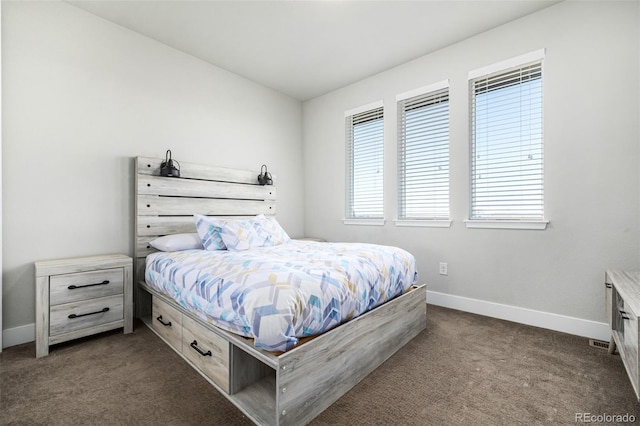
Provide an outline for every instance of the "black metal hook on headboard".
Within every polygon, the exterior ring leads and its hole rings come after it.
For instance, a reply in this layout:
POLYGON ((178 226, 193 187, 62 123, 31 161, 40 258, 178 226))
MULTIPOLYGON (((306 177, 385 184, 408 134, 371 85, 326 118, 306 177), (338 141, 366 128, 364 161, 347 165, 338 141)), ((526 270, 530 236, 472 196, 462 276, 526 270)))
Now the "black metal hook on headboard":
POLYGON ((260 185, 273 185, 273 180, 271 175, 267 170, 267 166, 263 164, 261 168, 261 172, 258 176, 258 181, 260 185))
POLYGON ((166 154, 165 161, 161 163, 160 170, 160 175, 166 177, 180 177, 180 173, 179 164, 177 160, 172 160, 171 155, 171 150, 167 150, 166 154))

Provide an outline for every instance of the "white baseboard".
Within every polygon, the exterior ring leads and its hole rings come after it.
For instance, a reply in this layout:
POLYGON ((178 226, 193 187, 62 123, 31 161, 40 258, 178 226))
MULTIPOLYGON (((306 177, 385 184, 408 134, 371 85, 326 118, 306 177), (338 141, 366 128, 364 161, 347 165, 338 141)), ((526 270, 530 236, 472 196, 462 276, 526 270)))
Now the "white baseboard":
POLYGON ((481 315, 515 322, 584 337, 605 341, 609 341, 611 334, 608 324, 599 322, 517 307, 431 291, 427 291, 427 302, 431 304, 481 315))
MULTIPOLYGON (((523 308, 431 291, 427 291, 427 302, 431 304, 472 313, 506 320, 594 339, 609 341, 611 334, 608 324, 523 308)), ((2 346, 4 348, 35 341, 35 324, 29 324, 22 326, 3 330, 2 346)))
POLYGON ((3 349, 9 347, 31 342, 35 340, 35 324, 33 323, 13 328, 2 330, 2 345, 3 349))

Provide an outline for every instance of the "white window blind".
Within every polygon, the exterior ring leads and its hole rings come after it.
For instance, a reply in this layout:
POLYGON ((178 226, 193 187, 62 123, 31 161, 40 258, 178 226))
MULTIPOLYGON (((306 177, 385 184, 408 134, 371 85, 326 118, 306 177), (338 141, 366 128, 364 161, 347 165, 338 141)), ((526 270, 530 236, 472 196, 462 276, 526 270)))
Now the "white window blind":
POLYGON ((346 180, 346 217, 350 219, 380 219, 384 217, 383 208, 383 138, 383 107, 381 106, 366 111, 346 116, 346 180))
POLYGON ((449 219, 449 88, 445 88, 398 101, 398 132, 399 150, 398 154, 399 192, 399 219, 449 219))
POLYGON ((543 184, 543 126, 542 95, 542 61, 507 71, 495 73, 471 80, 471 137, 472 143, 471 168, 471 219, 523 220, 544 221, 543 184))

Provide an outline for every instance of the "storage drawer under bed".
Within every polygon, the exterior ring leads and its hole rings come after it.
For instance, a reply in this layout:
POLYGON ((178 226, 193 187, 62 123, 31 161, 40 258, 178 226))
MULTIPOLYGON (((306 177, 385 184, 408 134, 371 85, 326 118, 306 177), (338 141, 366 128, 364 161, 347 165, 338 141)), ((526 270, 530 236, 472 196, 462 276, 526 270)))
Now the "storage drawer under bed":
POLYGON ((153 297, 152 308, 152 327, 160 335, 174 348, 181 353, 182 351, 182 323, 183 315, 170 305, 156 297, 153 297))
POLYGON ((200 324, 161 299, 154 296, 152 302, 152 328, 172 346, 176 351, 180 353, 188 360, 203 374, 219 386, 223 390, 228 393, 230 389, 229 371, 230 357, 230 343, 226 340, 200 324))
POLYGON ((209 378, 219 386, 226 392, 229 393, 229 342, 214 333, 187 316, 183 316, 183 336, 182 341, 183 355, 194 364, 209 378))

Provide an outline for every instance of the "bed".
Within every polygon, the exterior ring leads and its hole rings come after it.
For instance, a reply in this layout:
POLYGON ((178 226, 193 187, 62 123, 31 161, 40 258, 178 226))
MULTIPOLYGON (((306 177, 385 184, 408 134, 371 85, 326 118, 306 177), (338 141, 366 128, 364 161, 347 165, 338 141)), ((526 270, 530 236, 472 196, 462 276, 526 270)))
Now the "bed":
POLYGON ((276 213, 276 186, 258 186, 256 172, 182 163, 180 179, 158 176, 162 159, 138 157, 135 161, 136 222, 135 226, 137 291, 135 297, 136 315, 255 423, 272 425, 307 424, 426 327, 426 286, 415 284, 410 256, 396 247, 376 252, 381 246, 295 241, 244 251, 187 250, 176 252, 157 252, 149 243, 161 236, 196 232, 194 213, 256 224, 256 217, 270 219, 276 213), (299 319, 273 311, 279 300, 262 312, 264 317, 249 317, 237 301, 248 302, 254 296, 240 292, 250 280, 273 292, 274 287, 287 300, 294 299, 295 311, 309 311, 299 319), (355 289, 336 293, 332 284, 337 272, 348 273, 355 289), (382 285, 357 289, 356 275, 373 275, 382 285), (230 268, 222 278, 213 274, 232 259, 238 267, 230 268), (343 307, 320 300, 322 292, 328 292, 330 299, 350 303, 343 307), (368 261, 382 255, 382 268, 368 261), (349 257, 354 252, 367 254, 357 259, 349 257), (223 310, 223 305, 234 306, 235 311, 223 310), (201 277, 190 283, 186 280, 195 275, 201 277), (305 285, 315 279, 310 291, 305 285))

